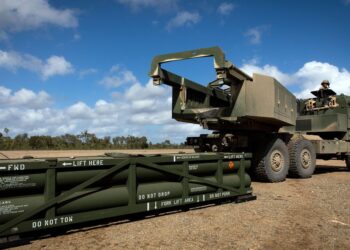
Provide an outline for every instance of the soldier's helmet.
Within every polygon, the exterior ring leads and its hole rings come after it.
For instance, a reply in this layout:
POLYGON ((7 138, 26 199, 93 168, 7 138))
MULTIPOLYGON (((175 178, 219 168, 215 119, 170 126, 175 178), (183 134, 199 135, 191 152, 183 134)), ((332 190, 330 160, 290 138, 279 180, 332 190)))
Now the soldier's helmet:
POLYGON ((329 87, 330 86, 330 82, 327 80, 323 80, 321 84, 323 86, 328 86, 329 87))

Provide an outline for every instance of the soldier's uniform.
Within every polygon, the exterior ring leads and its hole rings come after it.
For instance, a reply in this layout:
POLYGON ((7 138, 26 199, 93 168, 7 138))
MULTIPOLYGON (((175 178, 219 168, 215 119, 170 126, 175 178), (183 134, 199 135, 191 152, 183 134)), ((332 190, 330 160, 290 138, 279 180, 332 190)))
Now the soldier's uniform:
POLYGON ((329 96, 324 93, 324 89, 325 90, 329 89, 330 85, 330 82, 327 80, 323 80, 321 84, 321 86, 319 90, 319 97, 322 101, 322 104, 325 106, 327 106, 328 102, 328 98, 329 96))

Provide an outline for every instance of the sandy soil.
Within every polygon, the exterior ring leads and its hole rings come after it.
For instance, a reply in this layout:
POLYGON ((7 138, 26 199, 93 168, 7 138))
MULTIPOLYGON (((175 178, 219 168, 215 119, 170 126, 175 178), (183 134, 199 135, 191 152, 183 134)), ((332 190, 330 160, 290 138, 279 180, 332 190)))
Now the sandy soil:
POLYGON ((191 149, 160 149, 162 150, 156 149, 146 150, 40 150, 6 151, 0 151, 0 159, 11 158, 9 159, 21 158, 25 156, 30 156, 38 158, 43 157, 41 158, 50 157, 61 157, 82 156, 94 156, 103 155, 106 153, 115 153, 138 154, 157 154, 161 153, 166 154, 177 153, 181 152, 190 153, 195 152, 191 149))
MULTIPOLYGON (((284 182, 275 184, 253 182, 254 192, 257 196, 257 200, 239 204, 231 203, 169 214, 130 222, 114 222, 107 226, 103 226, 71 232, 64 235, 31 241, 14 249, 156 249, 278 249, 350 249, 350 174, 343 161, 333 161, 317 161, 318 167, 313 177, 305 180, 295 179, 288 179, 284 182)), ((31 154, 35 156, 40 156, 39 152, 31 154)), ((95 154, 97 151, 89 152, 95 154)), ((46 152, 42 153, 47 156, 46 152)))

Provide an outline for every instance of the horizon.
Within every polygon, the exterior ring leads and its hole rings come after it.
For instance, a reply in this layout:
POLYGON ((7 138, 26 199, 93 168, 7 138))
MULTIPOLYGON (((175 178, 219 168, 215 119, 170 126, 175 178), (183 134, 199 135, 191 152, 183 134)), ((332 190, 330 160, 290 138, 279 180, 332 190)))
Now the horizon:
MULTIPOLYGON (((86 130, 99 136, 145 136, 154 144, 168 139, 174 143, 184 142, 186 137, 210 132, 197 125, 181 123, 171 119, 171 88, 167 86, 153 86, 148 76, 151 60, 155 55, 215 46, 219 46, 226 52, 226 58, 251 76, 254 71, 274 77, 299 98, 308 97, 311 90, 318 89, 322 80, 327 79, 331 82, 331 88, 338 93, 350 94, 350 73, 349 54, 350 34, 348 26, 350 22, 350 0, 303 1, 210 1, 152 0, 61 1, 34 0, 26 2, 25 6, 18 0, 4 0, 0 6, 0 131, 8 127, 10 136, 23 133, 31 135, 50 135, 77 134, 86 130)), ((211 58, 170 64, 164 66, 204 85, 215 76, 211 58)))

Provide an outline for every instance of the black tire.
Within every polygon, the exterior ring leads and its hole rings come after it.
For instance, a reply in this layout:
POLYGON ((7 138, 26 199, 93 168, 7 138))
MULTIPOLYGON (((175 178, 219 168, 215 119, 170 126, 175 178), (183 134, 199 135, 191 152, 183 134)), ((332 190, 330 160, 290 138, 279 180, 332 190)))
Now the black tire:
POLYGON ((350 170, 350 155, 347 155, 345 159, 346 167, 347 165, 348 170, 350 170))
POLYGON ((257 153, 256 157, 258 157, 258 161, 257 165, 254 170, 254 174, 258 181, 273 182, 279 182, 284 181, 287 175, 289 167, 289 158, 288 149, 285 143, 280 139, 273 139, 266 148, 266 144, 263 150, 257 153))
POLYGON ((200 153, 205 151, 200 147, 195 147, 193 148, 196 153, 200 153))
POLYGON ((310 178, 314 172, 316 164, 316 155, 315 150, 311 142, 302 138, 291 139, 288 144, 289 154, 290 159, 289 176, 293 177, 302 178, 310 178))

